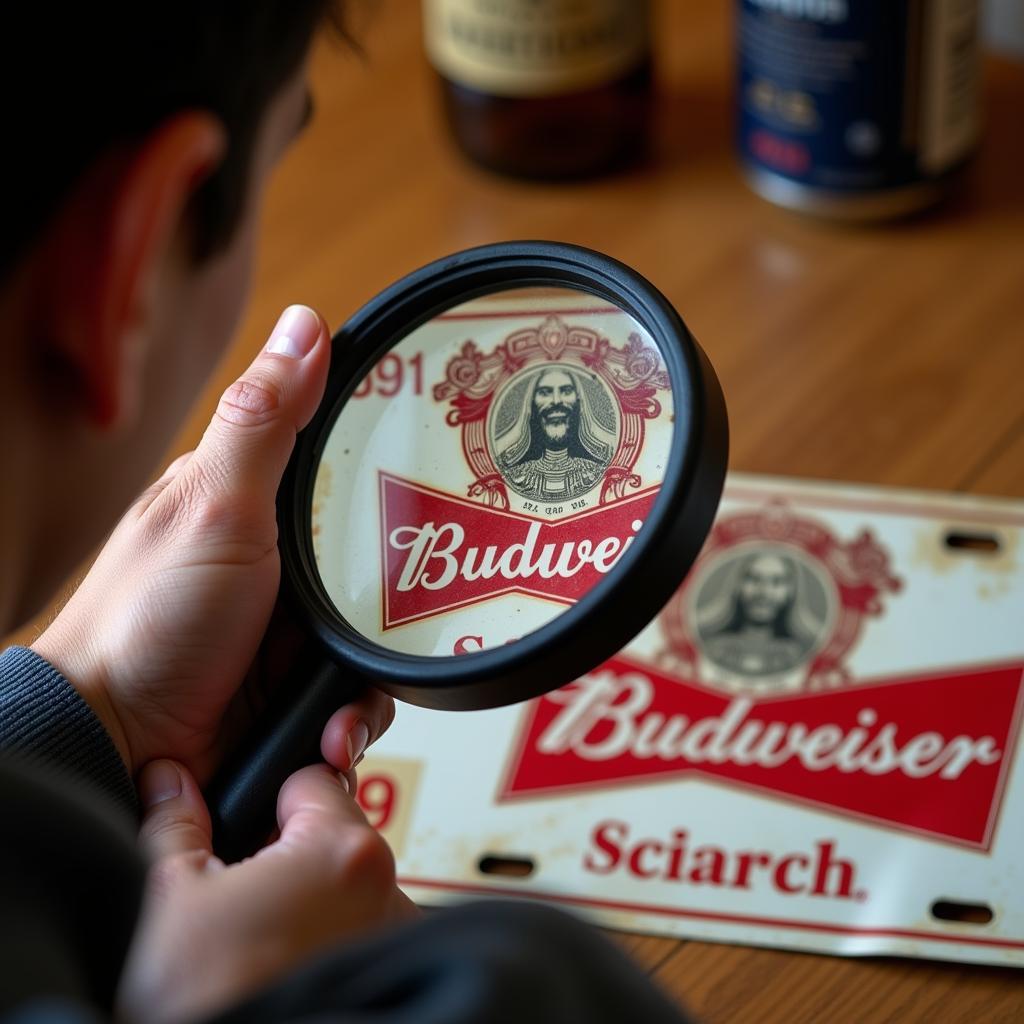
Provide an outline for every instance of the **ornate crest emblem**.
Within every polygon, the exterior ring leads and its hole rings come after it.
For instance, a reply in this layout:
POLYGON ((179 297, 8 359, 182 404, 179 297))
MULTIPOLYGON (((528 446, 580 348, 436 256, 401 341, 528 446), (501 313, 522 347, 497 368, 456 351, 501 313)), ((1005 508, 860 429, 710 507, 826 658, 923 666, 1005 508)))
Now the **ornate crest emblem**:
POLYGON ((462 430, 462 449, 473 478, 467 494, 499 509, 533 512, 559 504, 565 513, 618 500, 644 483, 634 469, 644 445, 646 421, 657 418, 663 409, 657 393, 669 390, 669 378, 656 351, 634 331, 619 348, 592 327, 574 326, 558 315, 549 315, 536 326, 514 330, 490 352, 482 352, 471 339, 447 362, 445 379, 433 388, 435 401, 451 403, 445 422, 462 430))
POLYGON ((773 502, 760 509, 730 515, 717 522, 693 570, 662 613, 660 623, 667 645, 660 658, 669 672, 726 692, 767 695, 842 685, 850 679, 842 660, 860 637, 864 617, 880 615, 884 595, 897 593, 903 584, 891 571, 888 554, 867 530, 845 544, 820 522, 798 516, 782 502, 773 502))

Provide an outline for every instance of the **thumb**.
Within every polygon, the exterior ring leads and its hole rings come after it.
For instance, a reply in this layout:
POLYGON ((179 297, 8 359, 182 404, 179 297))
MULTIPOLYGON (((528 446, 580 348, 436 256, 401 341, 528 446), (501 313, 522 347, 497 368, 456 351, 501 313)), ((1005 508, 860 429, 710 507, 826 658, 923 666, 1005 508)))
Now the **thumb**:
POLYGON ((330 355, 329 334, 321 316, 305 305, 292 305, 283 312, 262 352, 239 379, 224 392, 212 421, 186 470, 200 475, 208 487, 221 488, 235 498, 241 495, 260 503, 274 500, 282 475, 293 448, 295 436, 311 419, 323 395, 330 355))
POLYGON ((140 829, 140 839, 151 860, 155 861, 182 853, 199 852, 210 854, 212 850, 212 831, 209 813, 194 778, 183 766, 173 761, 164 759, 151 762, 144 767, 139 777, 139 793, 145 811, 140 829))

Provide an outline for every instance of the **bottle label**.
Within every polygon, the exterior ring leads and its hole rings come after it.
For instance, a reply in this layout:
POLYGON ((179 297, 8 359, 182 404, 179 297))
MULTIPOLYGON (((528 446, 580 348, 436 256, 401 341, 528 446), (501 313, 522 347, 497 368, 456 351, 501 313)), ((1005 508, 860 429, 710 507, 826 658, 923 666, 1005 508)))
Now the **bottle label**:
POLYGON ((978 43, 978 0, 936 0, 930 17, 924 24, 924 51, 927 57, 924 69, 920 162, 926 173, 939 173, 958 161, 973 148, 977 140, 979 121, 980 49, 978 43))
POLYGON ((941 175, 968 157, 976 142, 979 65, 977 28, 979 0, 741 0, 738 20, 739 52, 740 148, 748 162, 795 181, 828 191, 857 193, 912 185, 941 175))
POLYGON ((542 3, 529 0, 424 0, 425 45, 432 64, 441 74, 458 84, 492 94, 511 97, 543 96, 575 91, 602 84, 634 69, 648 50, 649 3, 645 0, 548 0, 542 3))

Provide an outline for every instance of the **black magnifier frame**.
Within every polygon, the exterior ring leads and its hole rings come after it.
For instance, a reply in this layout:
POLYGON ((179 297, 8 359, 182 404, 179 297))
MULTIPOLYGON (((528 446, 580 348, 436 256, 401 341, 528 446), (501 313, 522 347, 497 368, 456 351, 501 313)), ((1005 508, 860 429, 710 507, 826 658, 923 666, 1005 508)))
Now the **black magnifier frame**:
POLYGON ((676 590, 701 549, 717 509, 727 465, 728 431, 725 403, 714 370, 669 301, 641 275, 608 256, 570 244, 522 240, 469 249, 427 265, 393 284, 356 313, 335 335, 325 397, 307 428, 300 434, 277 495, 282 578, 281 596, 297 619, 320 641, 307 645, 306 659, 294 665, 262 720, 207 788, 217 854, 230 863, 254 852, 272 831, 278 789, 292 771, 320 759, 320 736, 330 714, 370 684, 409 703, 437 709, 470 710, 520 702, 567 683, 615 654, 651 621, 676 590), (383 356, 433 317, 476 297, 533 286, 561 286, 604 299, 634 318, 655 342, 669 375, 675 420, 660 490, 642 526, 607 576, 576 602, 513 643, 458 656, 415 655, 386 648, 362 635, 341 616, 323 586, 313 546, 313 494, 320 460, 336 422, 355 389, 383 356))
POLYGON ((678 586, 703 544, 719 502, 727 462, 728 432, 724 399, 713 369, 670 302, 639 274, 608 256, 573 245, 541 241, 499 243, 468 250, 424 266, 381 292, 336 333, 324 402, 300 438, 279 492, 278 511, 283 580, 293 603, 335 662, 355 677, 405 701, 429 708, 471 710, 518 702, 551 690, 612 656, 652 620, 678 586), (459 655, 417 655, 391 650, 363 636, 340 615, 323 586, 313 548, 312 519, 313 490, 324 447, 352 392, 386 353, 435 316, 476 297, 532 286, 562 286, 603 298, 633 317, 650 334, 669 372, 675 419, 666 467, 657 498, 632 543, 606 577, 570 607, 511 644, 459 655))

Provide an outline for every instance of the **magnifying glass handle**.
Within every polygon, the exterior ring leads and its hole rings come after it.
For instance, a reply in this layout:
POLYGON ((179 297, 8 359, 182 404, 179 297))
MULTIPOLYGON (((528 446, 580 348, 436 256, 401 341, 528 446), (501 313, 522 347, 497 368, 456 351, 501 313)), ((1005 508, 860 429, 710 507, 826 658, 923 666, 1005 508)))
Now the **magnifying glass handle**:
POLYGON ((310 666, 307 662, 285 679, 278 697, 260 717, 240 748, 225 762, 207 789, 206 797, 213 825, 213 845, 215 853, 229 864, 257 852, 276 826, 276 803, 281 786, 292 773, 303 767, 321 761, 320 742, 323 729, 333 712, 355 697, 358 690, 348 682, 334 663, 324 657, 310 666))

